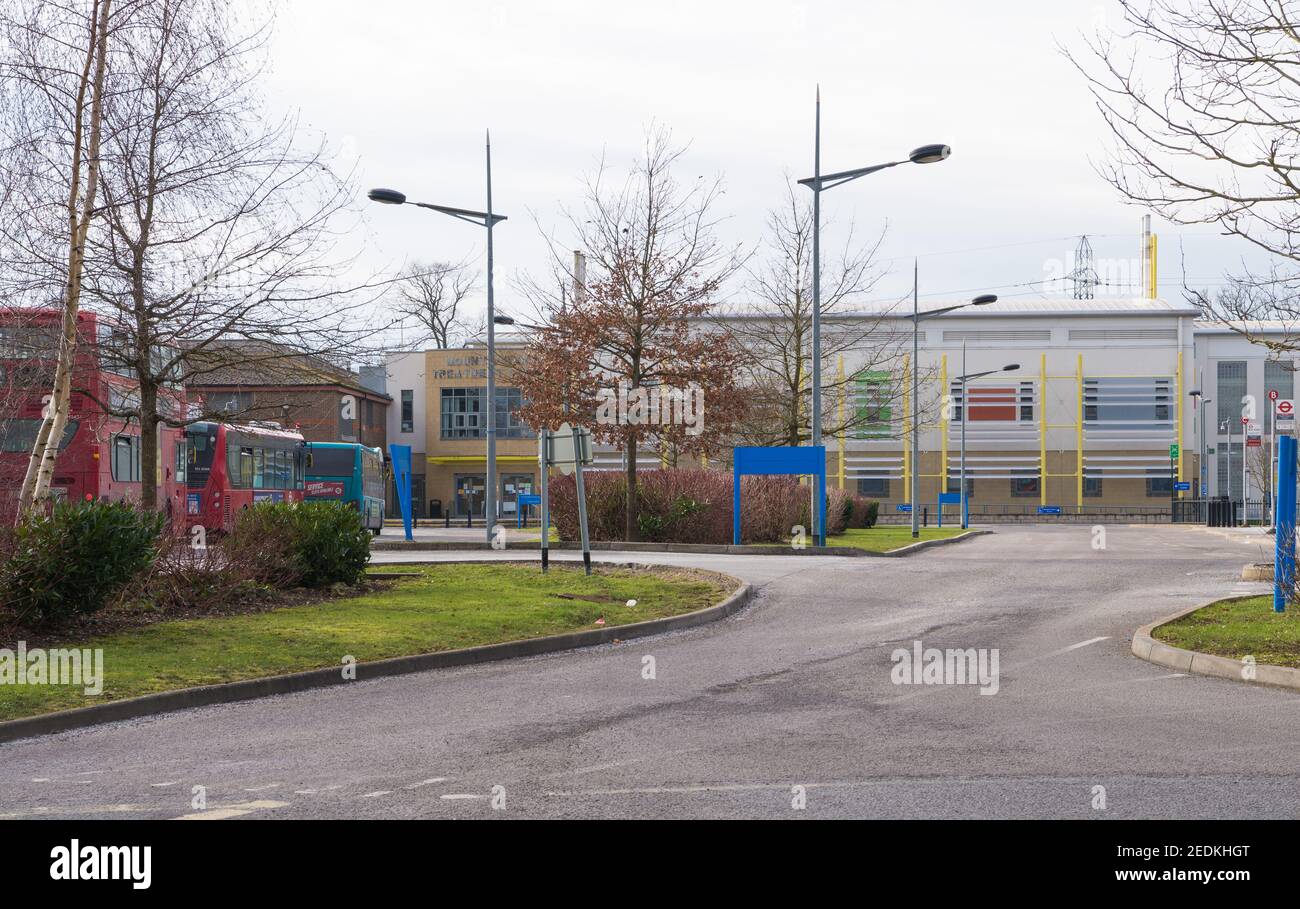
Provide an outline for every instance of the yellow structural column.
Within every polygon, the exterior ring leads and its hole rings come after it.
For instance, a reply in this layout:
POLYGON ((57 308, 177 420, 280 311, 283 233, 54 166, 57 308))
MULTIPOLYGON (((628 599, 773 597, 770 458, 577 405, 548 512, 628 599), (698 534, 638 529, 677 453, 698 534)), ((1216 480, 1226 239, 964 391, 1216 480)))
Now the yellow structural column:
POLYGON ((1046 506, 1048 502, 1047 487, 1048 472, 1046 461, 1046 434, 1047 430, 1046 411, 1046 385, 1047 381, 1046 362, 1046 353, 1041 353, 1040 358, 1040 373, 1038 387, 1038 399, 1040 446, 1040 504, 1046 506))
POLYGON ((903 358, 903 426, 902 449, 903 479, 904 498, 908 498, 908 490, 910 490, 910 474, 911 466, 909 441, 911 432, 911 404, 909 391, 910 387, 910 355, 905 354, 903 358))
POLYGON ((945 352, 941 357, 940 376, 940 401, 945 402, 940 412, 939 425, 941 436, 941 460, 939 478, 939 491, 944 494, 948 491, 947 486, 949 453, 949 433, 948 428, 950 416, 950 393, 947 368, 947 356, 945 352))
POLYGON ((1076 420, 1076 446, 1077 450, 1076 491, 1077 505, 1081 511, 1083 502, 1084 454, 1083 419, 1084 386, 1083 377, 1083 355, 1079 353, 1077 359, 1077 369, 1076 373, 1077 385, 1076 420))
POLYGON ((839 458, 838 471, 839 489, 845 489, 846 441, 846 397, 847 389, 844 362, 844 358, 841 354, 838 358, 838 370, 839 392, 838 412, 840 425, 839 442, 839 458))
MULTIPOLYGON (((1177 479, 1180 483, 1184 481, 1184 458, 1185 454, 1183 450, 1184 430, 1184 407, 1183 403, 1184 393, 1183 389, 1184 385, 1183 353, 1180 349, 1177 356, 1177 424, 1176 441, 1179 446, 1179 454, 1177 460, 1177 479)), ((1185 498, 1185 492, 1180 490, 1178 494, 1179 499, 1185 498)))

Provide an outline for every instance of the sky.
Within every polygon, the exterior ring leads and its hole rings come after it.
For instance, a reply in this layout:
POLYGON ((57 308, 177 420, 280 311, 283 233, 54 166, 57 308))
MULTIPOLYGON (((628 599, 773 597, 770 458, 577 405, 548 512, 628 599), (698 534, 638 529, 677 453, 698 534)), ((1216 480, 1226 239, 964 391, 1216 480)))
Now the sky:
MULTIPOLYGON (((280 12, 266 85, 270 107, 297 113, 305 131, 327 137, 341 167, 354 167, 358 187, 396 187, 413 200, 478 209, 484 206, 484 135, 491 129, 495 210, 507 216, 495 234, 497 310, 526 316, 517 279, 550 273, 544 232, 563 227, 562 211, 582 206, 583 179, 603 156, 615 171, 632 164, 651 125, 664 125, 688 148, 678 179, 722 178, 720 237, 761 251, 765 213, 782 199, 785 179, 811 175, 815 90, 822 89, 822 170, 836 171, 903 158, 917 145, 942 141, 954 150, 943 164, 898 166, 823 194, 823 249, 834 250, 851 223, 860 237, 888 227, 879 262, 886 270, 871 299, 895 299, 911 292, 913 257, 917 257, 922 298, 961 298, 988 290, 1009 298, 1069 295, 1070 286, 1051 279, 1067 272, 1080 234, 1089 234, 1099 273, 1113 283, 1098 294, 1136 295, 1142 210, 1127 204, 1096 172, 1109 153, 1109 136, 1082 78, 1061 50, 1082 48, 1082 35, 1123 26, 1116 4, 1091 0, 782 2, 714 0, 657 0, 653 3, 402 0, 288 0, 280 12)), ((423 209, 368 204, 361 198, 363 225, 353 236, 362 269, 383 272, 412 259, 485 262, 483 230, 423 209)), ((1194 287, 1214 286, 1249 253, 1206 226, 1180 227, 1155 221, 1160 240, 1160 295, 1178 300, 1184 274, 1194 287)), ((482 313, 482 284, 469 306, 482 313)))

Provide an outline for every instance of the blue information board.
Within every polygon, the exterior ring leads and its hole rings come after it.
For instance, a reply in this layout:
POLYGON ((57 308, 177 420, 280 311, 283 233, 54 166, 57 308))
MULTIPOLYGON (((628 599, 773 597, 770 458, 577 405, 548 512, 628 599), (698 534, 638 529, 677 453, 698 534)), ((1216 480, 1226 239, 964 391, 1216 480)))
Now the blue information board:
POLYGON ((1041 515, 1060 515, 1062 512, 1061 506, 1039 506, 1037 509, 1037 513, 1041 515))
POLYGON ((741 545, 741 477, 749 474, 810 475, 817 477, 818 508, 819 514, 817 545, 825 546, 826 508, 825 477, 826 454, 824 446, 783 446, 779 447, 737 447, 733 449, 733 541, 735 545, 741 545))

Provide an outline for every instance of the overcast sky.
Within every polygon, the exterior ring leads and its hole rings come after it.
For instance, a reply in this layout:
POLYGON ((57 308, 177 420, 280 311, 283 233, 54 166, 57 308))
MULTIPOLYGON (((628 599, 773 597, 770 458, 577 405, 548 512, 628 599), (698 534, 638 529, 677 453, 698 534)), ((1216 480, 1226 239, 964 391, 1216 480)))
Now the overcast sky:
MULTIPOLYGON (((1064 283, 1032 283, 1060 275, 1081 234, 1090 234, 1100 270, 1122 280, 1139 255, 1140 210, 1124 204, 1093 168, 1107 153, 1107 134, 1080 76, 1058 46, 1080 47, 1080 33, 1122 25, 1115 4, 1090 0, 781 2, 700 0, 640 2, 445 2, 437 0, 289 0, 279 20, 269 83, 272 105, 298 110, 304 125, 327 135, 345 163, 356 159, 359 186, 397 187, 413 199, 470 208, 484 206, 483 130, 492 129, 495 209, 510 218, 496 230, 497 304, 505 312, 524 311, 510 280, 518 272, 546 273, 546 247, 533 220, 555 227, 562 206, 581 205, 581 180, 604 152, 613 166, 632 162, 651 123, 663 123, 690 148, 679 178, 723 177, 724 238, 753 246, 761 241, 764 213, 782 197, 784 177, 811 174, 815 85, 823 97, 823 170, 832 171, 898 159, 920 143, 950 143, 953 156, 943 164, 898 167, 836 189, 824 195, 824 243, 832 249, 850 219, 862 234, 889 224, 882 255, 891 271, 872 296, 888 299, 911 289, 911 256, 920 256, 920 292, 933 298, 992 291, 1022 298, 1069 293, 1064 283)), ((369 206, 363 258, 369 268, 397 267, 410 258, 483 261, 483 231, 426 210, 369 206)), ((1243 252, 1207 227, 1180 229, 1159 223, 1161 295, 1177 298, 1181 279, 1180 242, 1195 286, 1212 286, 1243 252)))

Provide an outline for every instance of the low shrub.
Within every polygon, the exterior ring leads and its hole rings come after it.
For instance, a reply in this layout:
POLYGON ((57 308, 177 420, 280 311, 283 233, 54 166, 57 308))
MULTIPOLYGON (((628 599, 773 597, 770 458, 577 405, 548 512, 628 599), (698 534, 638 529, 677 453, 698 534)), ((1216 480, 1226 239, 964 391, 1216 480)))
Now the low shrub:
POLYGON ((879 511, 879 502, 855 494, 851 496, 846 513, 846 526, 853 528, 870 528, 876 525, 879 511))
MULTIPOLYGON (((732 543, 733 478, 729 470, 657 469, 638 472, 639 540, 647 542, 732 543)), ((788 543, 795 525, 811 530, 811 493, 795 477, 755 475, 742 477, 742 541, 746 543, 788 543)), ((590 538, 595 541, 616 541, 625 539, 626 478, 621 471, 589 471, 584 474, 590 538)), ((562 540, 577 540, 579 535, 575 485, 572 477, 553 477, 550 488, 552 518, 562 540)), ((837 487, 827 487, 827 533, 841 533, 850 524, 854 497, 837 487)))
POLYGON ((163 513, 143 510, 124 502, 57 502, 49 511, 31 511, 14 530, 5 545, 11 549, 6 560, 0 564, 0 602, 15 612, 20 622, 58 624, 101 609, 156 560, 165 521, 163 513))
POLYGON ((368 560, 372 535, 365 527, 357 510, 336 502, 313 502, 294 505, 286 503, 262 503, 242 513, 221 547, 232 563, 243 567, 249 577, 261 583, 276 587, 299 586, 317 588, 337 583, 356 584, 361 578, 368 560))

